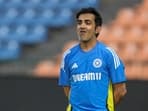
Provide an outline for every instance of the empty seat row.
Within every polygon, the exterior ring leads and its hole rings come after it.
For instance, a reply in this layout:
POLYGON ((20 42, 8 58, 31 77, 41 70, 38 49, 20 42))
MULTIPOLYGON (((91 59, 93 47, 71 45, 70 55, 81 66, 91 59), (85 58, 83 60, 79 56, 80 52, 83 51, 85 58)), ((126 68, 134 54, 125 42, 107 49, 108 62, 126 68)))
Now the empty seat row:
POLYGON ((139 48, 137 48, 139 47, 133 44, 125 44, 124 48, 120 49, 118 50, 120 51, 117 51, 120 56, 123 60, 123 61, 129 63, 127 62, 138 63, 148 63, 148 57, 147 59, 148 55, 148 44, 144 44, 139 48))
POLYGON ((46 41, 48 37, 48 31, 46 27, 40 25, 36 26, 32 25, 33 26, 19 25, 14 26, 16 25, 10 26, 6 25, 4 26, 0 26, 0 40, 6 40, 4 41, 14 40, 18 41, 20 43, 27 43, 25 44, 33 43, 31 44, 36 43, 38 43, 46 41))
POLYGON ((23 7, 28 8, 33 7, 48 8, 64 8, 62 7, 66 8, 75 9, 82 7, 91 6, 96 7, 98 6, 98 2, 100 1, 96 0, 81 0, 81 2, 78 0, 0 0, 0 6, 3 7, 7 7, 5 8, 12 7, 23 7))
POLYGON ((34 25, 40 24, 45 25, 50 27, 54 27, 54 25, 59 27, 69 25, 73 23, 73 12, 71 10, 63 8, 62 10, 58 10, 54 9, 56 10, 47 9, 43 10, 44 9, 35 9, 31 8, 29 9, 21 10, 14 8, 9 8, 11 9, 6 9, 8 10, 2 13, 0 13, 0 25, 7 24, 36 24, 34 25))
POLYGON ((21 50, 20 46, 22 43, 25 44, 34 44, 44 42, 48 39, 49 33, 49 28, 56 28, 61 27, 68 26, 72 24, 74 20, 73 13, 81 7, 91 6, 96 7, 98 6, 98 0, 81 0, 81 2, 78 0, 0 0, 0 47, 0 60, 13 59, 14 57, 14 59, 18 57, 21 50), (16 50, 11 50, 14 49, 16 50))

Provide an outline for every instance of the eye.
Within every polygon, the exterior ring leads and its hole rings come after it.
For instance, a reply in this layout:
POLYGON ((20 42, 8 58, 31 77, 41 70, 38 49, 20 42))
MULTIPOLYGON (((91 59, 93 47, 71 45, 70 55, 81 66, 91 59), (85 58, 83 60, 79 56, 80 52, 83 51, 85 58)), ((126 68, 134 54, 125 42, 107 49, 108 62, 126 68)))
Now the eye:
POLYGON ((86 20, 85 23, 86 25, 90 25, 91 23, 91 21, 90 20, 86 20))
POLYGON ((82 23, 82 21, 81 20, 77 20, 77 25, 81 25, 82 23))

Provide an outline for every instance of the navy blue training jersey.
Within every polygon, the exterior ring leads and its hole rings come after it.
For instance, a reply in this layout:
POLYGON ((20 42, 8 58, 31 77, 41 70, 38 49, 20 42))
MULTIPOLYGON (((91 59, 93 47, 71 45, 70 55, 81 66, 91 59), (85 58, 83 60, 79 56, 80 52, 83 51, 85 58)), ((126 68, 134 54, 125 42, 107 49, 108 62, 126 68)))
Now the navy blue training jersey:
POLYGON ((108 47, 102 43, 101 42, 97 42, 95 46, 90 50, 86 52, 84 51, 80 48, 80 44, 75 45, 74 47, 70 49, 65 52, 63 58, 60 71, 59 84, 61 86, 70 86, 70 104, 72 105, 73 111, 107 111, 107 100, 109 83, 110 81, 114 84, 126 81, 126 79, 124 71, 124 66, 123 64, 117 55, 114 50, 108 47))

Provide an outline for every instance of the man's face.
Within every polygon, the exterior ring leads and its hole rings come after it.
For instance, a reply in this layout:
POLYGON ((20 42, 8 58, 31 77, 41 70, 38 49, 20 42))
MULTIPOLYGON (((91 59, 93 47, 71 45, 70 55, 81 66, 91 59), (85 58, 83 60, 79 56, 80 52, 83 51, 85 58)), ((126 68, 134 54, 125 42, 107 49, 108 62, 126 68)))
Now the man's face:
POLYGON ((81 14, 77 20, 77 33, 79 37, 79 40, 83 42, 86 42, 92 39, 92 38, 96 38, 95 35, 96 31, 95 20, 95 16, 92 14, 88 14, 90 13, 86 14, 81 14))

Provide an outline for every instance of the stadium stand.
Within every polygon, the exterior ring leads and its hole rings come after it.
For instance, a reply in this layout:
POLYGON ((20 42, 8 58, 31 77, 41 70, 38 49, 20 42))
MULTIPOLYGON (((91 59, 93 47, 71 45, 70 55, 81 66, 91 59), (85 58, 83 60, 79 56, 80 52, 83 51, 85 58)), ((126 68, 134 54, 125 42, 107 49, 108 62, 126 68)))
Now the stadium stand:
MULTIPOLYGON (((18 49, 23 51, 23 48, 19 48, 21 47, 21 45, 17 45, 18 47, 16 47, 16 43, 17 44, 30 45, 38 44, 46 42, 49 36, 49 29, 52 28, 57 28, 70 26, 73 22, 73 16, 74 12, 80 8, 80 7, 91 6, 97 7, 98 0, 83 0, 80 2, 77 0, 64 0, 66 1, 58 0, 0 0, 0 42, 5 41, 9 44, 9 41, 14 41, 16 42, 13 47, 12 44, 10 45, 14 48, 12 49, 16 48, 14 53, 18 53, 18 49)), ((4 55, 6 55, 5 60, 8 58, 8 60, 11 59, 13 60, 13 58, 15 59, 19 57, 19 54, 9 54, 10 53, 9 48, 4 47, 0 50, 4 50, 4 51, 0 53, 0 58, 4 58, 4 55), (5 50, 5 52, 9 51, 8 53, 4 54, 3 54, 5 50), (8 56, 12 56, 12 57, 6 57, 8 56)))
MULTIPOLYGON (((126 70, 127 78, 131 80, 148 80, 148 73, 147 75, 148 69, 148 32, 147 34, 148 30, 148 2, 147 0, 143 0, 140 4, 134 6, 129 8, 130 7, 120 9, 117 14, 114 20, 110 22, 110 23, 103 26, 102 31, 98 40, 104 42, 115 49, 125 64, 126 66, 125 65, 126 70)), ((44 75, 44 73, 40 72, 40 76, 44 75)), ((39 68, 40 67, 36 67, 35 69, 39 68)))

